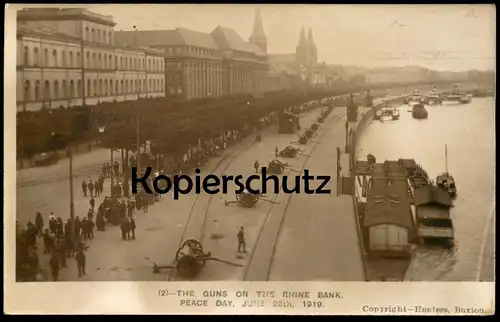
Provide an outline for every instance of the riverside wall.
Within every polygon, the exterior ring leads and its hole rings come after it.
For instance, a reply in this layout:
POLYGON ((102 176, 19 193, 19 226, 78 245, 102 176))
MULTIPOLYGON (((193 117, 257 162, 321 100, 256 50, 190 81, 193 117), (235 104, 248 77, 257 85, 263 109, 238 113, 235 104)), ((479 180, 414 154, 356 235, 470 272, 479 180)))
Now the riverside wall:
POLYGON ((352 196, 353 208, 360 247, 365 278, 366 281, 368 275, 367 254, 362 233, 362 224, 359 219, 358 210, 358 198, 355 187, 355 172, 356 150, 356 145, 363 132, 369 125, 373 119, 375 112, 383 106, 386 102, 393 103, 402 103, 404 98, 401 96, 387 98, 382 100, 378 99, 374 101, 372 108, 363 108, 359 113, 358 120, 351 128, 349 134, 349 173, 351 178, 353 195, 352 196))

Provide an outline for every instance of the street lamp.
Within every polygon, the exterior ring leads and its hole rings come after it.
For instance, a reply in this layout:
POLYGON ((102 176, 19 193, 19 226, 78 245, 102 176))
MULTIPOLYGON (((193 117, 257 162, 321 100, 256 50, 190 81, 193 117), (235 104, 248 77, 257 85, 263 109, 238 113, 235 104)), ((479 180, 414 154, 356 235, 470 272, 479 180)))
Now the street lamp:
MULTIPOLYGON (((70 235, 74 237, 75 230, 74 209, 74 202, 73 181, 73 163, 71 147, 66 148, 66 153, 69 159, 69 174, 70 194, 70 212, 71 232, 73 233, 70 235)), ((52 132, 52 135, 54 135, 54 132, 52 132)))
MULTIPOLYGON (((110 162, 111 160, 110 167, 110 180, 111 180, 110 184, 110 188, 111 198, 113 195, 113 190, 114 174, 114 170, 113 163, 114 165, 113 154, 113 149, 111 146, 110 151, 110 162)), ((101 133, 101 134, 105 132, 105 126, 100 126, 98 129, 99 133, 101 133)))

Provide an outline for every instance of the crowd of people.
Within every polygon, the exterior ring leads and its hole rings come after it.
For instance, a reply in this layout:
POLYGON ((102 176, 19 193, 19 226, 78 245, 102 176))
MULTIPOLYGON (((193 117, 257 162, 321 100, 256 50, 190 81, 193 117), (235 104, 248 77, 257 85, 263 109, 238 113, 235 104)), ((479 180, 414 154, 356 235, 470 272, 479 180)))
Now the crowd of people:
MULTIPOLYGON (((136 222, 135 213, 141 209, 146 214, 150 205, 160 200, 162 195, 146 193, 138 187, 138 193, 131 197, 128 192, 130 185, 129 176, 124 176, 124 169, 128 168, 122 164, 121 173, 119 164, 116 160, 113 164, 106 163, 102 165, 101 173, 94 179, 89 177, 81 182, 82 193, 84 198, 89 198, 89 209, 82 219, 76 215, 73 224, 69 218, 64 224, 63 218, 51 214, 46 228, 42 214, 37 213, 33 224, 31 220, 26 227, 17 229, 17 281, 55 280, 56 282, 59 278, 59 271, 67 266, 67 259, 72 258, 76 260, 79 277, 85 275, 86 260, 85 251, 90 247, 86 244, 95 238, 95 231, 106 231, 106 223, 120 227, 121 240, 136 240, 136 222), (43 241, 43 254, 49 256, 50 277, 44 269, 44 264, 40 262, 39 240, 43 241), (104 186, 105 180, 112 177, 114 182, 110 182, 110 193, 105 197, 104 186)), ((167 175, 186 174, 191 173, 194 169, 203 167, 210 158, 218 155, 225 149, 232 145, 237 144, 245 137, 254 134, 258 142, 261 138, 261 130, 265 127, 278 121, 277 113, 271 113, 264 117, 255 125, 245 124, 242 128, 229 130, 213 138, 199 141, 197 146, 191 146, 180 156, 173 158, 167 158, 161 155, 154 156, 149 153, 139 153, 142 172, 145 167, 152 167, 155 174, 149 178, 151 187, 155 176, 160 174, 167 175)), ((137 166, 136 156, 131 156, 129 163, 130 167, 137 166)))

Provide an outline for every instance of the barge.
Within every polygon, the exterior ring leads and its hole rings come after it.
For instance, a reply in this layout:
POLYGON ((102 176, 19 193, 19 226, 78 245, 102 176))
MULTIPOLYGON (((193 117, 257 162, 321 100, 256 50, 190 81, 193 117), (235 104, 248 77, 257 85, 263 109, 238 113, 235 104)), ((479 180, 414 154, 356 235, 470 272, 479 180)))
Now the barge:
POLYGON ((450 215, 452 204, 450 197, 441 189, 433 185, 426 171, 412 159, 402 159, 377 163, 374 155, 369 155, 368 161, 359 160, 354 163, 354 189, 353 193, 356 205, 361 237, 366 254, 367 272, 367 280, 400 281, 404 280, 407 271, 415 248, 422 244, 437 241, 444 242, 448 245, 453 245, 453 226, 450 215))

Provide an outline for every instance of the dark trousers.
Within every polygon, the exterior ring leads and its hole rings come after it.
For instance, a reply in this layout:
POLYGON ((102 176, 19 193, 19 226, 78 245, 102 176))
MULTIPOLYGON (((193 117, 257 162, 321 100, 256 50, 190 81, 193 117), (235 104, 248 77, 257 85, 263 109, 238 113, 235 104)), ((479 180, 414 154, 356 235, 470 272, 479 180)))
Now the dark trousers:
POLYGON ((246 251, 245 247, 246 249, 245 241, 241 240, 238 243, 238 251, 239 253, 244 252, 242 253, 246 252, 246 251))
POLYGON ((83 275, 81 274, 86 275, 85 268, 85 262, 77 262, 78 274, 80 278, 83 275))

